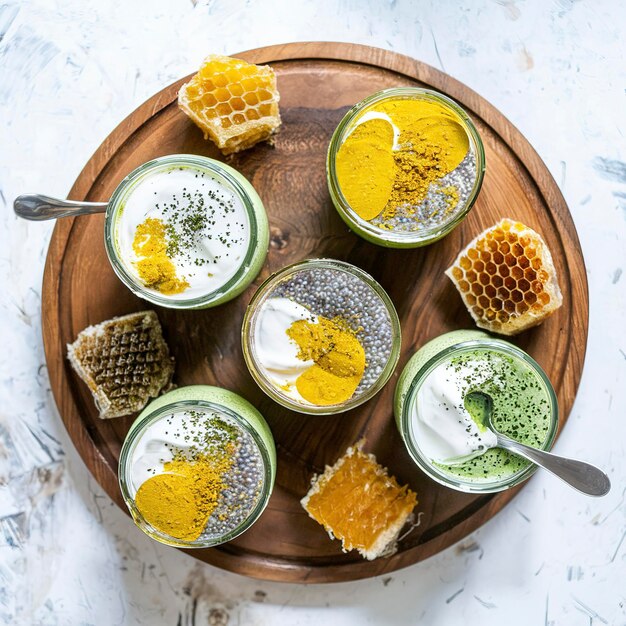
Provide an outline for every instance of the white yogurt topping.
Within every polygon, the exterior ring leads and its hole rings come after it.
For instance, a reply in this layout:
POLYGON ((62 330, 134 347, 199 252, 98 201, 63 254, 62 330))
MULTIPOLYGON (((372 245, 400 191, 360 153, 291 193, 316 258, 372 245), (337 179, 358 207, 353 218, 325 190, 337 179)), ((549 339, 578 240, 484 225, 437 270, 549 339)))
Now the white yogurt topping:
POLYGON ((425 456, 435 462, 447 464, 458 464, 496 445, 496 435, 488 430, 481 431, 464 406, 464 396, 467 391, 465 381, 471 379, 473 388, 478 387, 490 377, 490 372, 478 366, 474 368, 459 364, 441 363, 426 377, 418 391, 411 415, 411 428, 416 441, 425 456))
POLYGON ((306 403, 297 390, 295 380, 315 363, 311 360, 302 360, 297 357, 299 350, 297 343, 288 336, 286 332, 294 322, 301 320, 307 320, 313 323, 318 323, 318 317, 302 305, 287 298, 281 297, 269 298, 264 302, 257 315, 254 338, 257 361, 262 366, 264 373, 274 385, 280 388, 287 395, 301 402, 306 403))
POLYGON ((243 263, 250 241, 250 221, 240 198, 224 183, 205 170, 185 165, 150 173, 133 187, 116 221, 115 234, 118 252, 129 273, 142 283, 135 265, 140 258, 134 253, 133 244, 137 227, 148 218, 156 218, 173 225, 174 231, 183 231, 183 238, 190 238, 184 234, 191 231, 179 222, 187 215, 200 213, 208 219, 204 229, 197 231, 199 236, 191 235, 194 241, 191 247, 182 247, 181 252, 172 257, 179 279, 186 279, 190 286, 182 292, 165 296, 154 289, 145 287, 149 292, 174 299, 183 300, 200 297, 220 288, 234 276, 243 263), (204 205, 198 204, 201 197, 204 205))
MULTIPOLYGON (((143 433, 139 439, 134 449, 130 460, 132 492, 136 491, 143 482, 155 475, 165 473, 163 465, 173 459, 174 454, 183 454, 192 458, 198 451, 198 446, 207 438, 207 429, 213 429, 217 436, 223 432, 216 430, 216 426, 211 426, 209 422, 215 414, 210 411, 206 412, 199 410, 197 419, 192 419, 188 411, 181 410, 169 414, 151 424, 143 433), (196 447, 192 455, 191 446, 196 447)), ((219 414, 219 420, 235 427, 235 422, 224 414, 219 414)))

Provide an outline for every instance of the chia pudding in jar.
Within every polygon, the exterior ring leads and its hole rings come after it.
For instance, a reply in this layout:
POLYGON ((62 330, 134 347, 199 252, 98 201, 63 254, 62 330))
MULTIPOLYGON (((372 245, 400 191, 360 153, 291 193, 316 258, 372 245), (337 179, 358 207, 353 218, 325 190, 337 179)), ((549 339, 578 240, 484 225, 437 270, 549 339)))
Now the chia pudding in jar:
POLYGON ((337 211, 350 228, 369 241, 385 246, 403 248, 422 246, 434 242, 447 234, 459 223, 471 208, 481 187, 485 166, 483 146, 475 126, 465 111, 448 97, 430 90, 406 87, 385 90, 372 95, 356 105, 347 113, 334 132, 328 151, 327 174, 330 194, 337 211))
POLYGON ((271 397, 282 405, 299 412, 315 414, 330 414, 345 411, 367 401, 383 387, 393 372, 399 355, 400 341, 400 326, 396 311, 387 294, 372 277, 351 264, 329 259, 317 259, 300 262, 287 267, 270 277, 255 294, 246 312, 242 334, 244 354, 249 370, 262 389, 271 397))
POLYGON ((206 386, 190 386, 175 390, 152 402, 135 421, 125 440, 120 458, 119 480, 123 496, 134 520, 143 531, 160 542, 181 547, 209 547, 223 543, 241 534, 258 518, 268 501, 275 476, 275 449, 269 427, 257 410, 240 396, 223 389, 206 386))

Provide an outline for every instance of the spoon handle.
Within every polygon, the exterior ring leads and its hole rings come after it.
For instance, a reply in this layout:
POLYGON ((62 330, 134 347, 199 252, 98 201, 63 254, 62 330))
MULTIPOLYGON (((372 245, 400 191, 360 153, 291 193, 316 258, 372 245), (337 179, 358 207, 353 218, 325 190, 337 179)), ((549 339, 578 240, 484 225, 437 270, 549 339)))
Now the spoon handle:
POLYGON ((582 493, 593 496, 602 496, 608 493, 610 489, 610 481, 607 475, 596 467, 584 462, 563 457, 522 444, 500 434, 497 434, 497 442, 498 446, 506 449, 533 462, 537 465, 549 471, 582 493))
POLYGON ((52 198, 44 195, 34 194, 19 195, 14 202, 14 211, 19 217, 33 221, 40 221, 59 218, 63 217, 104 212, 109 203, 95 202, 81 202, 52 198))

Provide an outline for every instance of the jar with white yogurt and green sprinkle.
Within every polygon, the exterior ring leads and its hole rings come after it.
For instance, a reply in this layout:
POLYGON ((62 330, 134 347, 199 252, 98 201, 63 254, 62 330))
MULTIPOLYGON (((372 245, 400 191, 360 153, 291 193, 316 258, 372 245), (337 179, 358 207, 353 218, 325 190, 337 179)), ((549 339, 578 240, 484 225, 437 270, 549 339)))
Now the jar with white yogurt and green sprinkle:
POLYGON ((160 306, 178 309, 195 309, 215 306, 238 296, 258 274, 266 258, 269 240, 269 226, 263 203, 251 184, 244 176, 226 164, 202 156, 181 154, 157 158, 138 167, 123 180, 113 194, 108 204, 105 221, 105 247, 114 271, 126 286, 138 296, 160 306))

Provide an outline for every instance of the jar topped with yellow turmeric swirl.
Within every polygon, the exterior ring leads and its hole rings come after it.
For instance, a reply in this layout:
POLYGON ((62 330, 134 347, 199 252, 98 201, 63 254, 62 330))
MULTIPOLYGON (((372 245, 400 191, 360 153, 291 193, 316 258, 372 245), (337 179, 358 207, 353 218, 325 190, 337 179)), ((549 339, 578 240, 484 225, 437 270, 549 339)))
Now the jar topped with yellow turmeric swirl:
POLYGON ((263 512, 272 491, 276 469, 276 455, 272 434, 263 416, 245 399, 226 389, 204 385, 195 385, 175 389, 152 401, 134 422, 126 436, 121 450, 118 476, 122 496, 137 526, 152 538, 164 544, 188 548, 205 548, 221 544, 234 538, 249 528, 263 512))
POLYGON ((309 259, 286 267, 269 278, 254 295, 245 314, 242 335, 244 357, 252 376, 263 390, 278 403, 297 412, 312 414, 332 414, 346 411, 363 403, 375 395, 389 379, 397 363, 400 346, 400 326, 396 310, 383 288, 367 273, 348 263, 332 259, 309 259))
POLYGON ((389 247, 406 248, 426 245, 443 237, 459 223, 471 208, 481 187, 485 166, 484 149, 476 128, 464 110, 446 96, 430 90, 406 87, 385 90, 372 95, 354 106, 344 117, 333 134, 327 155, 327 175, 330 194, 338 213, 353 231, 371 242, 389 247))

